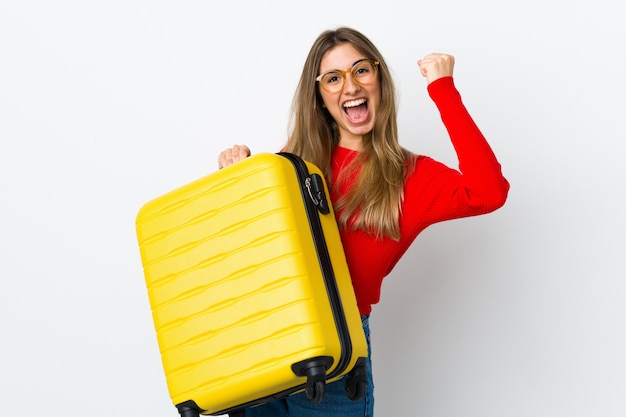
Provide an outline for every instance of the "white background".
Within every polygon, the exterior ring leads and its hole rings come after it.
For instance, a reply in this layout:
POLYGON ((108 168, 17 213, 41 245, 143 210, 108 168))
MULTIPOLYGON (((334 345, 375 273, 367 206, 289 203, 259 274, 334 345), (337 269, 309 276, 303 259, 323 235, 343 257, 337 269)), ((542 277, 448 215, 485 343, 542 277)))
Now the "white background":
POLYGON ((340 25, 350 25, 366 33, 380 48, 392 69, 400 92, 400 129, 402 145, 456 167, 455 157, 415 62, 431 51, 456 55, 455 80, 467 106, 493 147, 512 186, 507 205, 491 215, 434 225, 422 234, 383 286, 383 300, 374 310, 372 320, 377 415, 441 417, 614 417, 626 415, 626 224, 623 213, 626 183, 624 121, 626 14, 618 0, 501 2, 452 0, 433 2, 377 1, 107 1, 64 1, 3 1, 0 8, 0 415, 177 416, 168 396, 151 319, 134 230, 135 214, 146 201, 216 169, 217 152, 234 143, 247 143, 255 151, 277 151, 284 142, 291 99, 308 49, 320 31, 340 25))

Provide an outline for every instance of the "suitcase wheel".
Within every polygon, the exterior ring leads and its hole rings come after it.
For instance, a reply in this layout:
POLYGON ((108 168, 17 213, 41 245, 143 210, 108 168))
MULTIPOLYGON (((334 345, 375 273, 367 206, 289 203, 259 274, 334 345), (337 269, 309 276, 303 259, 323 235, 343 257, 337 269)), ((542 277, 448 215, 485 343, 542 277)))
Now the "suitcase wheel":
POLYGON ((308 399, 315 403, 318 403, 322 401, 326 391, 325 380, 312 380, 312 378, 308 378, 305 391, 308 399))
POLYGON ((195 403, 195 402, 190 400, 183 403, 179 404, 176 406, 180 415, 180 417, 199 417, 200 411, 198 407, 195 403))
POLYGON ((345 387, 346 394, 349 399, 353 401, 357 401, 361 399, 365 396, 367 387, 367 379, 366 358, 359 358, 355 366, 346 380, 345 387))
POLYGON ((320 357, 312 358, 292 365, 292 369, 295 374, 299 376, 305 376, 307 379, 305 386, 305 391, 308 399, 314 402, 321 402, 325 394, 326 388, 326 373, 332 364, 334 358, 326 356, 322 356, 320 357))

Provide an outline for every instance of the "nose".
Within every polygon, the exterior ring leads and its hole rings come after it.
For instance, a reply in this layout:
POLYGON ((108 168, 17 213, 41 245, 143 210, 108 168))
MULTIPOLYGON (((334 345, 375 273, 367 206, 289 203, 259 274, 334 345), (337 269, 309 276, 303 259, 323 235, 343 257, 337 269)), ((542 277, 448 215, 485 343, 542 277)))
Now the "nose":
POLYGON ((360 85, 354 78, 351 72, 347 73, 345 77, 344 88, 343 87, 344 92, 346 92, 350 93, 356 91, 360 88, 360 85))

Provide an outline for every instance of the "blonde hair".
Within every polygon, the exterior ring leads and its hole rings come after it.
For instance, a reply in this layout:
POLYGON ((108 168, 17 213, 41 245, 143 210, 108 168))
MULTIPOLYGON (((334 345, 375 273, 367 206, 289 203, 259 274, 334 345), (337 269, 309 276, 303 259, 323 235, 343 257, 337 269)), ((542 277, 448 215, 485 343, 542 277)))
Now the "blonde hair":
POLYGON ((413 168, 414 156, 398 144, 396 92, 388 66, 379 51, 367 37, 352 28, 343 27, 321 33, 309 51, 293 101, 290 125, 290 134, 285 150, 296 154, 319 167, 324 173, 331 188, 359 173, 350 191, 333 203, 338 215, 339 227, 353 230, 362 230, 378 238, 388 237, 396 240, 400 239, 399 218, 406 176, 413 168), (374 127, 363 139, 363 149, 337 180, 338 184, 332 184, 331 153, 339 141, 339 132, 335 121, 325 107, 315 79, 319 72, 321 60, 327 52, 337 46, 348 42, 366 57, 380 62, 378 74, 381 90, 381 99, 374 127))

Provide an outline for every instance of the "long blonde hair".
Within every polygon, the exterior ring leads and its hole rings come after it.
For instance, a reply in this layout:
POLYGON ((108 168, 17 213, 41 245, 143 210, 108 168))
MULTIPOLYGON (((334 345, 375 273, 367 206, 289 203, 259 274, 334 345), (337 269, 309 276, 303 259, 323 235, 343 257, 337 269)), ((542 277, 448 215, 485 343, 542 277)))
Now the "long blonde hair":
POLYGON ((354 230, 362 230, 379 238, 389 237, 397 241, 400 237, 399 219, 405 179, 409 171, 413 169, 413 155, 398 144, 396 92, 388 66, 379 51, 369 39, 354 29, 343 27, 321 33, 309 51, 293 101, 290 125, 290 134, 285 150, 296 154, 316 165, 323 171, 330 186, 337 186, 350 178, 352 174, 359 173, 351 190, 333 203, 338 214, 339 227, 354 230), (381 87, 381 100, 373 130, 363 137, 363 149, 337 180, 338 184, 332 184, 331 153, 339 141, 339 132, 335 121, 325 107, 315 79, 319 72, 321 60, 328 51, 343 43, 349 43, 367 58, 379 61, 379 80, 381 87))

